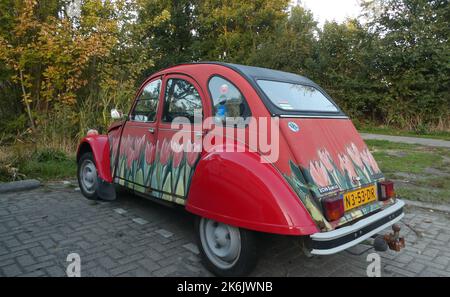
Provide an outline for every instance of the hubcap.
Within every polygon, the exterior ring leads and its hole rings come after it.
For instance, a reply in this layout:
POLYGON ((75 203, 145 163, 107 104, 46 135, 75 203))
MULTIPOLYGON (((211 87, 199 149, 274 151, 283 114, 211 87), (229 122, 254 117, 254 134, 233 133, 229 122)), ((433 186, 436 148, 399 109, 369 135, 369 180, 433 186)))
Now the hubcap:
POLYGON ((203 218, 202 217, 200 224, 200 237, 203 248, 208 258, 212 262, 218 267, 222 269, 227 269, 233 266, 239 258, 241 250, 241 241, 239 229, 231 226, 203 218))
POLYGON ((80 176, 81 186, 82 186, 84 191, 89 194, 93 194, 95 192, 97 183, 97 173, 95 165, 91 160, 84 160, 84 161, 81 166, 80 172, 80 176))

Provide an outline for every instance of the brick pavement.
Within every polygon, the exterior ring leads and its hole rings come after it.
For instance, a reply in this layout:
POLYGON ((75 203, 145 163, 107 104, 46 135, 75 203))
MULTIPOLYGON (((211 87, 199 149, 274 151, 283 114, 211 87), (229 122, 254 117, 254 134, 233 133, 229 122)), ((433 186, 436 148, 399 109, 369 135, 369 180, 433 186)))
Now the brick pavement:
MULTIPOLYGON (((193 228, 193 217, 179 208, 169 208, 122 192, 116 202, 90 202, 71 187, 55 184, 32 191, 0 194, 0 276, 65 276, 67 254, 78 253, 81 258, 81 276, 212 276, 200 263, 193 228)), ((403 222, 408 224, 412 229, 401 223, 407 242, 407 247, 400 253, 389 251, 382 254, 382 276, 450 276, 450 214, 429 211, 417 208, 408 208, 403 222)), ((295 238, 260 234, 259 238, 261 250, 260 260, 253 276, 366 276, 367 254, 374 252, 366 245, 359 245, 348 251, 332 256, 308 258, 302 254, 295 238)))

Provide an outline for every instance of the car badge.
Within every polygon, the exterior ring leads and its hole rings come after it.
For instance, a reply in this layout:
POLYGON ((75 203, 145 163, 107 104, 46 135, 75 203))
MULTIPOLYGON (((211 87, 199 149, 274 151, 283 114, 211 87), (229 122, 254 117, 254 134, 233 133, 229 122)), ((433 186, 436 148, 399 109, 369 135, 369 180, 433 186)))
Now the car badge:
POLYGON ((299 132, 300 128, 299 127, 296 123, 292 122, 290 122, 289 121, 288 126, 293 132, 299 132))
POLYGON ((353 177, 352 179, 354 184, 358 184, 356 183, 360 182, 361 178, 359 177, 353 177))

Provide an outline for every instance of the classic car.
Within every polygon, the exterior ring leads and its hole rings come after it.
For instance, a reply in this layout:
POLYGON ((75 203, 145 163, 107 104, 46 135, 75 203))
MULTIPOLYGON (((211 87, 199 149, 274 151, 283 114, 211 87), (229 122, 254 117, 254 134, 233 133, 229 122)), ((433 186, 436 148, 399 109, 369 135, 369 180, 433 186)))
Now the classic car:
POLYGON ((301 249, 312 255, 331 255, 347 249, 371 238, 379 238, 391 248, 398 250, 404 243, 397 232, 384 237, 377 235, 384 229, 398 222, 403 216, 404 202, 396 197, 393 183, 385 179, 376 161, 349 118, 323 89, 309 79, 295 74, 255 67, 215 62, 205 62, 178 65, 160 71, 150 76, 138 90, 129 113, 124 115, 115 109, 110 113, 115 121, 104 136, 90 130, 79 144, 77 155, 79 185, 83 195, 90 199, 115 200, 117 187, 124 187, 143 197, 160 202, 180 206, 197 217, 195 226, 202 258, 207 268, 219 276, 237 276, 249 274, 257 262, 257 250, 255 233, 260 232, 296 237, 303 242, 301 249))

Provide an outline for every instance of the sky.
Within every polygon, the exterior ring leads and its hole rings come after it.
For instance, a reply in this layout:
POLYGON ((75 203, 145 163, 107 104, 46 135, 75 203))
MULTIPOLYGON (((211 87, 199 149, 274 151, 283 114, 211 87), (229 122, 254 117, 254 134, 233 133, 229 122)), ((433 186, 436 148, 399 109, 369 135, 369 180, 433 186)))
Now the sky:
MULTIPOLYGON (((315 18, 319 23, 319 26, 322 27, 326 20, 332 21, 333 20, 340 22, 344 21, 348 17, 356 17, 361 13, 359 4, 360 0, 300 0, 299 3, 303 6, 311 10, 315 18)), ((298 1, 296 0, 291 1, 295 4, 298 1)))

